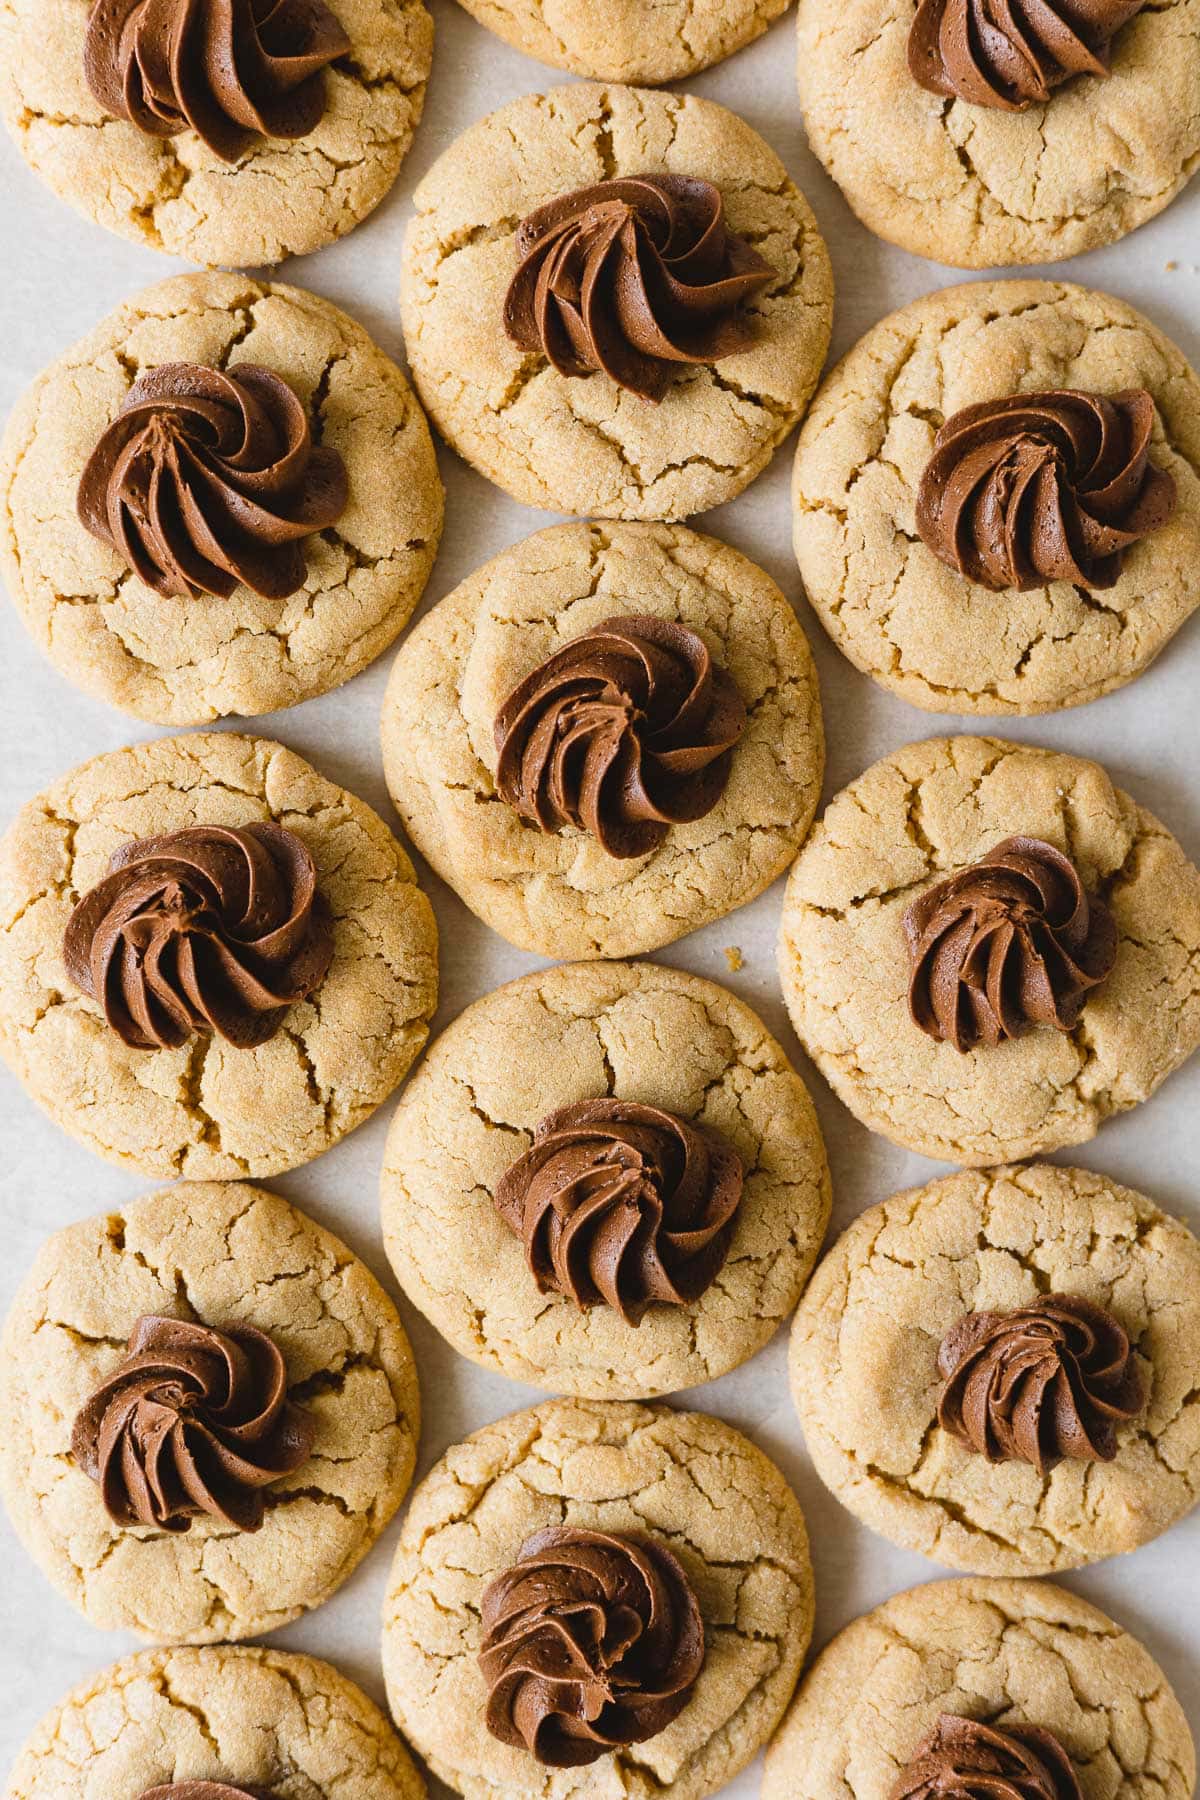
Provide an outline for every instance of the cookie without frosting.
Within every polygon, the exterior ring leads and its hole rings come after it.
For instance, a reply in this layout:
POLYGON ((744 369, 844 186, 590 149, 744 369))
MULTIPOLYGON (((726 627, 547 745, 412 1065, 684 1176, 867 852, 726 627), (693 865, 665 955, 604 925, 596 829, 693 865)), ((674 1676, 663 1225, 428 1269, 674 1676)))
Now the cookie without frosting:
MULTIPOLYGON (((953 1567, 981 1574, 1036 1575, 1069 1569, 1134 1548, 1167 1529, 1200 1498, 1200 1241, 1144 1196, 1090 1172, 1042 1164, 952 1175, 868 1209, 824 1256, 801 1302, 791 1338, 790 1378, 809 1453, 833 1493, 864 1522, 893 1541, 953 1567), (945 1379, 938 1348, 968 1314, 1008 1315, 1052 1295, 1068 1295, 1104 1310, 1133 1343, 1130 1373, 1139 1404, 1132 1420, 1116 1425, 1115 1458, 1065 1457, 1043 1475, 1024 1460, 991 1461, 961 1444, 937 1420, 945 1379)), ((1074 1398, 1087 1409, 1088 1386, 1075 1379, 1074 1398)))
POLYGON ((901 1593, 844 1628, 815 1660, 767 1754, 763 1800, 833 1800, 851 1790, 859 1800, 888 1800, 918 1747, 943 1715, 1050 1732, 1082 1777, 1084 1794, 1128 1800, 1152 1790, 1170 1800, 1189 1800, 1196 1779, 1196 1755, 1185 1715, 1165 1676, 1143 1645, 1103 1613, 1071 1592, 1050 1583, 978 1578, 935 1582, 901 1593))
POLYGON ((550 65, 596 79, 654 85, 688 76, 725 58, 760 36, 786 9, 791 0, 667 0, 614 0, 600 12, 590 0, 459 0, 468 12, 513 47, 550 65))
POLYGON ((39 377, 16 406, 0 446, 0 561, 10 594, 32 635, 62 673, 86 691, 144 719, 173 724, 203 723, 223 715, 268 713, 325 692, 360 671, 397 637, 425 588, 442 532, 443 492, 428 426, 404 375, 355 321, 325 301, 292 287, 213 272, 177 277, 135 295, 39 377), (340 453, 348 480, 348 501, 334 525, 301 541, 307 570, 303 586, 283 600, 267 598, 240 585, 230 597, 165 598, 136 576, 119 552, 90 534, 77 515, 77 490, 89 458, 138 378, 163 363, 260 364, 285 378, 308 410, 314 441, 340 453))
POLYGON ((420 1426, 420 1401, 411 1349, 394 1308, 378 1283, 342 1243, 275 1194, 235 1183, 185 1183, 56 1233, 44 1245, 15 1299, 5 1328, 0 1393, 0 1476, 5 1502, 22 1542, 58 1590, 98 1628, 130 1630, 149 1640, 199 1643, 242 1638, 273 1630, 330 1597, 370 1548, 395 1512, 411 1480, 420 1426), (285 1360, 288 1403, 305 1415, 311 1436, 307 1456, 259 1492, 266 1511, 257 1530, 205 1514, 168 1529, 118 1522, 72 1448, 75 1417, 125 1362, 127 1341, 140 1317, 191 1320, 228 1334, 251 1329, 266 1334, 285 1360))
MULTIPOLYGON (((1138 11, 1111 40, 1109 75, 1082 75, 1055 88, 1047 101, 1014 112, 927 90, 909 69, 909 42, 919 0, 799 0, 798 88, 809 142, 861 220, 882 238, 936 262, 975 269, 1057 261, 1117 240, 1165 209, 1200 165, 1200 0, 1170 0, 1138 11)), ((1036 15, 1042 24, 1053 8, 1042 5, 1036 15)), ((1067 17, 1079 22, 1080 9, 1066 8, 1067 17)), ((1099 24, 1099 9, 1092 8, 1087 21, 1099 24)))
POLYGON ((4 900, 0 923, 0 1051, 33 1097, 57 1123, 100 1155, 152 1176, 213 1179, 275 1174, 309 1161, 362 1122, 399 1083, 424 1043, 437 995, 437 936, 433 914, 401 846, 374 812, 279 744, 228 732, 163 739, 95 758, 66 775, 19 813, 0 848, 4 900), (215 1033, 194 1032, 177 1048, 142 1049, 129 1046, 107 1022, 100 1004, 75 986, 64 961, 64 932, 76 903, 106 875, 112 854, 132 841, 204 824, 243 827, 253 821, 273 821, 299 837, 316 864, 317 890, 333 917, 333 959, 312 997, 290 1007, 266 1043, 240 1050, 215 1033))
POLYGON ((1162 824, 1116 787, 1098 764, 1058 752, 967 736, 909 744, 873 766, 832 800, 792 870, 784 903, 779 952, 785 1000, 804 1046, 850 1110, 871 1129, 932 1159, 986 1166, 1084 1142, 1112 1115, 1147 1099, 1200 1042, 1200 874, 1162 824), (1085 996, 1078 1018, 1068 1032, 1040 1025, 1009 1040, 964 1052, 922 1030, 909 1010, 910 954, 903 921, 912 902, 943 878, 957 874, 1013 835, 1039 840, 1070 856, 1087 892, 1114 915, 1118 942, 1112 972, 1085 996))
POLYGON ((824 382, 800 434, 793 481, 794 543, 808 597, 835 643, 859 669, 901 697, 927 710, 985 715, 1040 713, 1093 700, 1139 675, 1200 604, 1200 380, 1177 347, 1135 310, 1112 297, 1063 283, 1014 281, 963 285, 923 297, 873 327, 824 382), (1128 549, 1114 586, 1065 579, 995 591, 940 559, 919 532, 918 500, 938 431, 952 416, 985 400, 1058 388, 1112 395, 1141 389, 1155 402, 1149 467, 1174 483, 1174 511, 1128 549))
POLYGON ((816 1116, 804 1085, 754 1013, 724 989, 696 977, 647 963, 565 966, 527 976, 474 1003, 440 1036, 407 1089, 391 1125, 382 1178, 383 1231, 389 1256, 405 1292, 459 1352, 501 1374, 560 1392, 610 1399, 647 1397, 712 1380, 756 1354, 795 1305, 824 1233, 830 1204, 828 1171, 816 1116), (609 1095, 666 1111, 703 1132, 713 1131, 739 1157, 744 1178, 724 1259, 702 1292, 687 1304, 652 1304, 635 1329, 608 1303, 582 1307, 562 1291, 540 1292, 522 1239, 497 1209, 504 1174, 528 1151, 539 1123, 559 1109, 609 1095))
POLYGON ((142 245, 201 264, 256 268, 308 253, 345 235, 383 199, 393 185, 420 119, 432 55, 433 22, 423 0, 331 0, 331 8, 350 41, 350 49, 323 72, 323 112, 315 128, 296 140, 258 136, 229 163, 189 128, 174 136, 156 136, 109 112, 89 87, 84 68, 85 33, 94 0, 0 0, 0 111, 25 159, 55 192, 87 217, 142 245))
POLYGON ((485 922, 518 946, 557 958, 631 956, 663 945, 753 899, 784 869, 808 830, 822 785, 824 741, 816 674, 806 638, 789 603, 768 576, 735 550, 677 526, 577 524, 549 528, 500 553, 425 616, 396 657, 383 708, 382 737, 387 784, 411 839, 440 875, 485 922), (524 820, 498 793, 496 718, 506 700, 546 659, 616 615, 632 613, 676 621, 694 632, 737 686, 748 715, 730 756, 727 783, 712 808, 690 822, 670 825, 659 846, 633 858, 611 855, 591 833, 573 824, 546 834, 524 820))
POLYGON ((799 1505, 780 1472, 749 1440, 714 1417, 660 1406, 555 1400, 502 1419, 450 1449, 416 1491, 402 1531, 384 1611, 383 1667, 393 1716, 435 1774, 470 1800, 534 1800, 534 1796, 627 1794, 631 1800, 647 1800, 669 1787, 674 1800, 697 1800, 721 1787, 750 1761, 774 1728, 792 1692, 811 1633, 814 1597, 806 1533, 799 1505), (655 1737, 609 1753, 566 1777, 489 1734, 484 1715, 488 1689, 477 1658, 484 1638, 479 1609, 489 1584, 513 1566, 529 1538, 548 1527, 649 1535, 674 1553, 699 1604, 706 1636, 704 1666, 682 1712, 655 1737))
POLYGON ((81 1684, 43 1719, 18 1758, 5 1791, 10 1800, 60 1800, 64 1794, 137 1796, 176 1783, 243 1783, 256 1791, 273 1792, 275 1782, 287 1781, 290 1791, 325 1795, 331 1800, 422 1800, 426 1786, 408 1752, 383 1715, 358 1688, 325 1661, 269 1648, 223 1646, 155 1649, 127 1657, 81 1684))
POLYGON ((734 497, 764 468, 808 404, 827 350, 831 326, 832 278, 828 255, 810 209, 767 144, 738 117, 704 99, 617 86, 578 84, 519 99, 473 125, 443 154, 415 191, 416 215, 406 235, 402 296, 406 344, 419 393, 446 440, 468 461, 518 501, 552 511, 625 519, 679 519, 734 497), (727 225, 778 272, 743 311, 754 332, 750 347, 707 367, 680 367, 658 406, 622 389, 606 374, 564 377, 539 353, 520 349, 504 331, 505 298, 518 265, 517 231, 525 217, 566 194, 613 178, 669 175, 706 179, 721 192, 727 225))

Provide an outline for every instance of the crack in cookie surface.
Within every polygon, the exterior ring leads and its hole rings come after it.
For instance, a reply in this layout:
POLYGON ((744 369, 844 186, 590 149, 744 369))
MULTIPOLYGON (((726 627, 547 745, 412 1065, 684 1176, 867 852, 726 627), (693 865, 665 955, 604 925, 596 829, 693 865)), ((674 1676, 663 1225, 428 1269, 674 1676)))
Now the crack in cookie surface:
POLYGON ((601 17, 587 0, 492 0, 461 0, 467 11, 503 39, 529 55, 582 76, 620 82, 656 84, 687 76, 728 56, 758 37, 785 9, 790 0, 665 0, 616 0, 601 17))

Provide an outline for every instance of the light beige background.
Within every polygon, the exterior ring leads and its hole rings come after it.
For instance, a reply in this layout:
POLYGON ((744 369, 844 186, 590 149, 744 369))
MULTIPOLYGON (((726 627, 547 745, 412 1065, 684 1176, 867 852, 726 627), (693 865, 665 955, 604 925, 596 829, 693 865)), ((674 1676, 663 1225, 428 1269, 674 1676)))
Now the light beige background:
MULTIPOLYGON (((80 221, 36 181, 0 132, 0 411, 6 412, 35 373, 125 296, 176 267, 80 221)), ((565 79, 505 48, 449 0, 433 0, 438 35, 426 118, 391 199, 343 244, 285 267, 285 277, 325 295, 357 316, 392 354, 403 355, 396 296, 402 235, 413 185, 461 128, 506 100, 565 79)), ((958 276, 884 246, 859 226, 805 147, 793 81, 795 14, 790 13, 751 49, 686 85, 741 112, 772 143, 813 204, 832 249, 838 292, 833 349, 839 355, 886 311, 958 276)), ((1140 682, 1086 708, 1043 720, 1001 722, 1004 735, 1102 757, 1119 783, 1152 808, 1200 859, 1200 620, 1194 620, 1140 682)), ((818 1642, 893 1591, 941 1573, 925 1560, 893 1550, 852 1521, 814 1478, 788 1398, 782 1336, 746 1368, 686 1397, 746 1430, 792 1478, 808 1515, 817 1578, 818 1642)), ((897 744, 964 725, 918 712, 876 689, 833 652, 802 602, 789 544, 790 443, 744 497, 699 522, 764 565, 798 605, 820 665, 829 741, 828 793, 897 744)), ((105 1165, 56 1132, 0 1073, 0 1306, 5 1308, 45 1232, 122 1201, 152 1187, 105 1165)), ((76 761, 150 733, 72 689, 41 659, 6 602, 0 608, 0 808, 6 821, 20 803, 76 761)), ((91 1630, 50 1590, 0 1523, 0 1781, 34 1722, 73 1683, 130 1646, 91 1630)), ((1067 1580, 1144 1639, 1166 1669, 1200 1733, 1200 1516, 1128 1559, 1067 1580)), ((1051 271, 1116 293, 1143 309, 1200 365, 1200 176, 1171 210, 1122 244, 1051 271)), ((1200 1057, 1147 1106, 1109 1125, 1076 1159, 1146 1191, 1200 1229, 1200 1057)), ((281 739, 392 818, 380 767, 376 722, 390 656, 338 692, 253 725, 281 739)), ((389 1106, 383 1114, 309 1168, 271 1183, 348 1241, 394 1292, 379 1240, 376 1191, 389 1106)), ((752 907, 661 952, 661 960, 731 984, 799 1059, 773 971, 781 883, 752 907), (746 966, 730 977, 722 950, 738 944, 746 966)), ((538 1397, 459 1360, 403 1302, 420 1369, 426 1410, 421 1470, 462 1434, 538 1397)), ((271 1641, 331 1658, 379 1700, 378 1619, 395 1526, 333 1601, 271 1641)), ((514 505, 443 450, 448 496, 446 536, 425 603, 432 604, 501 547, 552 521, 514 505)), ((939 1172, 859 1128, 801 1061, 816 1098, 833 1166, 836 1228, 894 1190, 939 1172)), ((422 869, 443 933, 443 1024, 474 997, 537 963, 505 947, 422 869)), ((760 1779, 751 1769, 728 1792, 750 1800, 760 1779)))

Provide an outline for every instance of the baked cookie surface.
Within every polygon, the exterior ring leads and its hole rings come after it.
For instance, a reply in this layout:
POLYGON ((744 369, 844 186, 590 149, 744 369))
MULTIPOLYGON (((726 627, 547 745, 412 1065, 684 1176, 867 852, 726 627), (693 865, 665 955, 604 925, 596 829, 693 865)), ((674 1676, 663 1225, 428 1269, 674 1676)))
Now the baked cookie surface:
POLYGON ((843 1504, 883 1536, 951 1566, 981 1574, 1044 1575, 1133 1549, 1163 1532, 1196 1503, 1200 1481, 1200 1241, 1144 1196, 1084 1170, 1035 1164, 951 1176, 892 1198, 862 1214, 822 1260, 800 1304, 792 1334, 790 1368, 793 1396, 817 1470, 843 1504), (1131 1424, 1118 1426, 1115 1459, 1065 1458, 1043 1474, 1022 1459, 992 1462, 957 1442, 936 1420, 944 1379, 937 1362, 940 1342, 965 1315, 1031 1307, 1045 1294, 1076 1296, 1108 1312, 1129 1336, 1145 1405, 1131 1424))
POLYGON ((1147 666, 1200 603, 1200 381, 1180 351, 1140 313, 1110 296, 1057 282, 1010 281, 959 286, 916 300, 871 329, 822 385, 801 431, 793 484, 794 542, 808 597, 833 640, 858 668, 911 703, 932 711, 987 715, 1039 713, 1092 700, 1130 680, 1147 666), (939 427, 964 408, 1004 396, 1067 389, 1112 395, 1139 388, 1151 394, 1156 412, 1150 462, 1175 480, 1175 510, 1168 522, 1131 546, 1115 586, 1089 588, 1063 579, 1024 591, 992 591, 940 560, 917 532, 917 496, 939 427))
POLYGON ((245 1782, 271 1793, 282 1779, 290 1792, 320 1794, 331 1800, 421 1800, 426 1786, 407 1751, 383 1715, 358 1688, 327 1663, 299 1654, 262 1647, 161 1648, 128 1656, 79 1686, 43 1720, 18 1759, 5 1792, 13 1800, 59 1800, 68 1793, 84 1800, 115 1794, 134 1796, 172 1782, 245 1782))
POLYGON ((672 0, 666 7, 651 0, 618 0, 599 13, 590 0, 459 0, 470 14, 515 48, 553 66, 598 79, 654 85, 687 76, 725 58, 758 37, 791 4, 789 0, 672 0))
POLYGON ((517 100, 475 124, 445 152, 415 190, 416 214, 406 236, 402 296, 406 345, 419 393, 443 436, 463 457, 513 497, 530 506, 566 513, 628 519, 679 519, 734 497, 764 468, 807 406, 829 346, 833 288, 828 255, 811 210, 768 145, 737 116, 704 99, 617 86, 575 84, 517 100), (569 191, 619 177, 663 175, 703 178, 721 191, 730 230, 746 238, 777 273, 746 309, 755 333, 750 347, 709 366, 682 368, 657 406, 618 386, 606 373, 566 378, 540 354, 523 351, 505 333, 504 302, 518 263, 516 232, 524 217, 569 191))
POLYGON ((18 814, 0 850, 5 899, 0 935, 0 1051, 31 1094, 56 1122, 102 1156, 154 1177, 210 1179, 277 1173, 310 1160, 362 1122, 401 1080, 425 1041, 437 994, 437 936, 433 914, 401 846, 374 812, 278 743, 231 733, 196 733, 101 755, 64 776, 18 814), (197 1033, 178 1048, 132 1049, 107 1025, 99 1005, 74 986, 64 963, 63 934, 76 902, 104 876, 112 854, 132 840, 203 824, 239 827, 270 820, 299 836, 316 864, 317 885, 332 914, 334 958, 314 996, 291 1007, 276 1034, 256 1048, 236 1048, 215 1034, 197 1033))
POLYGON ((1172 0, 1142 9, 1115 35, 1108 78, 1083 76, 1055 89, 1048 101, 1014 112, 923 89, 911 74, 906 56, 918 0, 799 0, 799 89, 808 141, 862 221, 882 238, 934 261, 972 269, 1057 261, 1115 241, 1164 210, 1200 165, 1200 0, 1172 0))
POLYGON ((802 1082, 753 1012, 725 990, 690 975, 646 964, 581 964, 530 975, 476 1002, 436 1041, 397 1110, 390 1132, 382 1180, 384 1242, 401 1286, 459 1352, 502 1374, 559 1392, 603 1398, 637 1398, 679 1390, 715 1378, 754 1355, 793 1308, 824 1234, 830 1203, 827 1164, 814 1110, 802 1082), (582 1307, 562 1292, 539 1292, 522 1240, 497 1211, 496 1194, 505 1171, 530 1148, 535 1127, 550 1113, 604 1095, 659 1108, 720 1135, 737 1151, 746 1174, 727 1255, 710 1286, 691 1304, 655 1304, 634 1327, 610 1303, 582 1307))
POLYGON ((1200 875, 1162 824, 1114 786, 1100 766, 1080 758, 992 739, 960 736, 910 744, 876 764, 833 799, 793 868, 783 908, 779 969, 789 1011, 804 1046, 845 1104, 870 1129, 931 1158, 969 1165, 993 1164, 1087 1141, 1107 1118, 1146 1099, 1200 1042, 1200 875), (1089 892, 1106 902, 1117 925, 1116 963, 1068 1032, 1046 1027, 964 1052, 920 1030, 908 1011, 909 955, 902 920, 909 905, 938 878, 954 875, 1015 834, 1041 840, 1071 855, 1089 892))
POLYGON ((917 1746, 943 1713, 992 1722, 1000 1728, 1030 1724, 1052 1733, 1075 1767, 1085 1800, 1125 1800, 1152 1791, 1173 1800, 1188 1800, 1197 1775, 1195 1752, 1183 1710, 1160 1669, 1143 1645, 1091 1604, 1052 1583, 970 1578, 931 1583, 899 1594, 840 1631, 812 1665, 767 1756, 763 1800, 829 1800, 852 1791, 857 1800, 886 1800, 917 1746))
POLYGON ((240 1184, 185 1183, 56 1233, 45 1244, 17 1296, 5 1327, 0 1392, 0 1478, 7 1507, 22 1541, 55 1586, 98 1628, 132 1630, 148 1640, 202 1643, 254 1636, 282 1625, 328 1598, 360 1561, 393 1516, 411 1480, 420 1428, 420 1400, 411 1349, 395 1309, 378 1283, 342 1243, 276 1195, 240 1184), (269 1336, 286 1363, 289 1402, 304 1409, 315 1429, 307 1459, 264 1489, 265 1514, 258 1530, 245 1530, 215 1515, 198 1516, 184 1530, 118 1523, 72 1451, 72 1425, 81 1407, 121 1367, 134 1324, 141 1316, 189 1320, 226 1333, 250 1327, 269 1336))
POLYGON ((625 1793, 638 1800, 669 1787, 676 1800, 694 1800, 719 1788, 749 1762, 775 1726, 791 1694, 812 1631, 813 1595, 806 1532, 798 1503, 775 1466, 741 1434, 708 1415, 620 1403, 552 1401, 501 1420, 452 1448, 418 1488, 403 1528, 384 1611, 383 1665, 393 1715, 435 1774, 471 1800, 485 1797, 625 1793), (706 1640, 705 1664, 685 1710, 659 1735, 578 1769, 550 1769, 489 1735, 484 1722, 485 1685, 476 1659, 482 1637, 478 1606, 487 1584, 511 1565, 531 1533, 561 1525, 598 1531, 643 1533, 662 1542, 680 1562, 701 1606, 706 1640))
POLYGON ((127 302, 41 375, 16 406, 0 446, 0 561, 10 594, 32 636, 64 675, 86 691, 145 719, 171 724, 203 723, 225 714, 260 715, 311 698, 355 675, 395 639, 424 590, 442 534, 443 495, 432 442, 421 408, 399 369, 344 312, 299 289, 216 273, 177 277, 146 290, 127 302), (235 370, 240 363, 264 366, 285 379, 309 411, 314 441, 340 452, 350 495, 337 524, 302 540, 308 570, 303 587, 281 601, 239 586, 230 597, 166 598, 139 579, 117 551, 88 533, 75 512, 79 480, 101 434, 120 411, 132 385, 150 369, 179 361, 235 370))
POLYGON ((751 900, 782 872, 807 831, 819 798, 824 762, 824 740, 816 673, 806 638, 790 605, 770 578, 738 552, 679 526, 577 524, 549 528, 514 546, 478 571, 420 621, 396 658, 383 707, 382 740, 387 784, 413 843, 474 912, 514 944, 557 958, 630 956, 663 945, 751 900), (527 824, 497 791, 495 717, 512 690, 552 653, 614 616, 633 613, 676 621, 696 632, 733 679, 748 711, 745 729, 733 750, 728 783, 712 810, 690 823, 672 825, 658 848, 634 857, 612 856, 593 835, 574 825, 546 834, 527 824))
POLYGON ((150 136, 133 123, 109 115, 89 90, 82 60, 91 0, 4 0, 0 7, 0 107, 13 138, 33 170, 59 195, 87 217, 137 243, 202 264, 258 268, 313 251, 346 234, 382 200, 394 183, 421 116, 432 54, 434 23, 423 0, 336 0, 335 10, 352 48, 325 71, 325 111, 314 130, 296 141, 260 137, 232 163, 225 162, 190 129, 171 137, 150 136))

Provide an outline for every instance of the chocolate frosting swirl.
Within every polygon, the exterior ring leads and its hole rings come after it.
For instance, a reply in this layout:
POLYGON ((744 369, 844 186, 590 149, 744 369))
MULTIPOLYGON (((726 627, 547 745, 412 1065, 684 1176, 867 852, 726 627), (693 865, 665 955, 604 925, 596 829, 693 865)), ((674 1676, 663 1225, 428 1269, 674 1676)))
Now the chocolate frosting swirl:
POLYGON ((656 1107, 611 1098, 572 1103, 545 1116, 536 1127, 533 1147, 506 1171, 495 1192, 495 1204, 506 1225, 524 1240, 527 1261, 540 1292, 559 1292, 584 1309, 604 1302, 628 1324, 637 1326, 651 1304, 684 1305, 695 1301, 712 1283, 727 1255, 744 1179, 741 1157, 721 1135, 656 1107))
POLYGON ((113 548, 140 579, 163 597, 231 596, 240 583, 269 599, 282 600, 303 586, 307 565, 301 540, 334 524, 346 508, 348 485, 345 464, 336 449, 313 444, 306 409, 285 379, 251 363, 224 372, 203 365, 179 363, 157 367, 135 382, 118 414, 103 433, 84 468, 77 495, 77 516, 90 533, 113 548))
POLYGON ((261 1790, 252 1789, 204 1780, 187 1780, 154 1787, 146 1791, 140 1796, 140 1800, 262 1800, 261 1790))
POLYGON ((615 858, 644 856, 662 844, 670 825, 699 819, 714 808, 728 783, 732 750, 745 728, 746 707, 730 674, 714 662, 701 636, 682 625, 648 615, 610 618, 542 662, 505 700, 495 720, 498 792, 520 816, 549 834, 571 825, 587 831, 615 858))
POLYGON ((1116 1426, 1139 1415, 1146 1396, 1127 1333, 1109 1311, 1077 1296, 1053 1293, 1006 1313, 971 1313, 962 1318, 942 1340, 937 1365, 946 1382, 938 1406, 938 1422, 959 1442, 992 1462, 1020 1459, 1043 1473, 1064 1459, 1110 1461, 1117 1454, 1116 1426))
POLYGON ((539 1532, 522 1546, 517 1563, 488 1586, 482 1600, 483 1645, 479 1660, 488 1691, 485 1719, 489 1732, 506 1744, 529 1750, 540 1763, 553 1767, 579 1767, 594 1762, 614 1748, 652 1739, 682 1711, 701 1671, 705 1654, 704 1627, 697 1602, 682 1566, 664 1545, 639 1533, 612 1534, 560 1526, 539 1532))
POLYGON ((908 65, 915 80, 926 90, 986 107, 1017 112, 1049 100, 1054 89, 1082 73, 1105 78, 1109 74, 1111 40, 1142 7, 1146 0, 920 0, 908 42, 908 65))
POLYGON ((222 1331, 203 1324, 145 1314, 134 1326, 123 1362, 82 1407, 73 1426, 72 1453, 79 1466, 99 1486, 107 1513, 118 1524, 185 1533, 194 1518, 208 1514, 246 1532, 258 1531, 265 1515, 262 1489, 303 1466, 312 1451, 313 1417, 288 1400, 286 1367, 279 1349, 266 1334, 247 1326, 222 1331))
POLYGON ((1052 1733, 1039 1727, 1013 1723, 997 1727, 942 1713, 935 1728, 922 1740, 892 1790, 890 1800, 1081 1800, 1081 1791, 1071 1759, 1052 1733))
POLYGON ((325 112, 324 68, 352 50, 350 40, 333 12, 319 0, 95 0, 86 26, 83 71, 92 94, 111 116, 125 119, 150 136, 172 137, 190 127, 220 159, 235 163, 259 137, 294 140, 312 133, 325 112))
POLYGON ((1088 993, 1108 977, 1116 958, 1117 934, 1112 914, 1102 901, 1087 894, 1072 860, 1047 842, 1015 836, 1000 843, 988 855, 922 894, 908 909, 903 921, 910 952, 910 1013, 922 1032, 963 1052, 1014 1038, 1032 1027, 1046 1025, 1067 1033, 1076 1025, 1088 993))
POLYGON ((315 864, 305 845, 291 832, 275 823, 253 823, 243 828, 203 825, 129 843, 113 855, 109 873, 77 903, 63 936, 66 968, 76 986, 102 1004, 108 1024, 131 1048, 177 1048, 195 1032, 211 1030, 238 1048, 256 1047, 276 1033, 289 1006, 308 997, 320 984, 333 958, 333 927, 328 909, 317 889, 315 864))
POLYGON ((1176 508, 1176 483, 1148 459, 1156 406, 1149 392, 1134 389, 1110 396, 1073 390, 1016 395, 967 407, 951 417, 938 433, 918 490, 916 517, 920 536, 941 562, 991 591, 1032 589, 1057 580, 1101 590, 1116 584, 1127 548, 1167 523, 1176 508))
POLYGON ((503 317, 508 335, 525 352, 543 352, 557 371, 568 378, 604 371, 620 386, 654 402, 661 401, 677 364, 711 364, 746 349, 754 337, 751 322, 740 309, 751 297, 774 280, 777 272, 743 238, 728 230, 721 191, 704 179, 672 175, 616 179, 568 192, 524 218, 517 233, 518 268, 507 293, 503 317))

